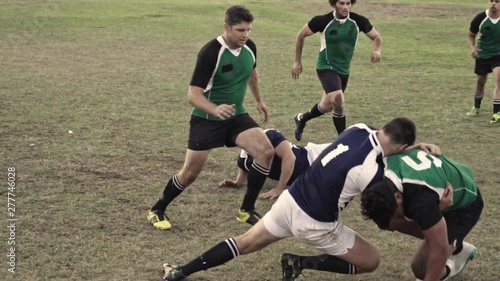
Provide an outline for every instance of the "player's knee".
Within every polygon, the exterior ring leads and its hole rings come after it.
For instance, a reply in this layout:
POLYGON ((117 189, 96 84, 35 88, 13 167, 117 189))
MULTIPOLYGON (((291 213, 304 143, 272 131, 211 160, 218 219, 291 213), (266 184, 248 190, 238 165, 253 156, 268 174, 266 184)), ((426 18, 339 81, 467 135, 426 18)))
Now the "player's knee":
POLYGON ((257 156, 253 158, 260 161, 258 162, 270 163, 272 159, 274 156, 275 152, 273 147, 270 143, 266 142, 267 143, 263 144, 257 156))
POLYGON ((182 171, 178 173, 178 179, 181 184, 185 186, 188 186, 195 181, 199 173, 200 172, 188 169, 183 169, 182 171))
POLYGON ((256 251, 262 248, 260 246, 258 237, 251 237, 248 232, 246 233, 235 238, 235 239, 240 255, 243 255, 251 253, 256 251))
POLYGON ((378 252, 373 254, 372 254, 370 258, 366 260, 366 261, 363 267, 365 273, 366 272, 371 272, 375 271, 378 267, 380 263, 380 256, 378 252))
POLYGON ((329 98, 325 98, 327 99, 323 99, 319 104, 320 108, 321 108, 321 112, 325 113, 327 112, 331 112, 333 109, 333 104, 329 98))

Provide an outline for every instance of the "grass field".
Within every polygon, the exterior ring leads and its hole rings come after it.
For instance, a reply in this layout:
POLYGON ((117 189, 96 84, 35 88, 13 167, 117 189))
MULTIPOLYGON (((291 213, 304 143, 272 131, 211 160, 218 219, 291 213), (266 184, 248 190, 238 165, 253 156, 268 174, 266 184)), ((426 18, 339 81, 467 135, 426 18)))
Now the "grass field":
MULTIPOLYGON (((0 194, 4 203, 0 242, 1 280, 161 280, 161 262, 184 263, 223 239, 243 233, 249 228, 234 219, 244 191, 217 188, 218 181, 236 174, 234 162, 238 149, 213 150, 203 174, 167 209, 174 229, 164 232, 153 229, 146 220, 147 211, 159 196, 167 179, 180 169, 184 159, 190 110, 186 95, 197 53, 205 43, 222 33, 223 13, 235 1, 153 0, 135 1, 87 0, 63 1, 3 0, 0 6, 0 171, 2 179, 0 194), (9 167, 16 167, 15 209, 15 273, 9 272, 9 237, 7 173, 9 167)), ((466 39, 470 20, 487 6, 487 1, 359 1, 352 10, 368 17, 384 38, 382 62, 370 64, 371 43, 364 35, 359 39, 347 94, 347 124, 364 122, 378 127, 397 115, 415 119, 419 132, 418 140, 439 144, 446 155, 469 165, 474 171, 485 201, 482 219, 466 240, 478 246, 479 253, 459 280, 490 281, 499 279, 500 248, 498 221, 500 210, 499 141, 500 127, 489 125, 493 81, 489 81, 481 115, 470 120, 465 114, 472 105, 475 79, 466 39)), ((296 33, 312 16, 329 12, 328 1, 324 0, 241 1, 256 15, 251 38, 257 43, 262 95, 271 112, 271 121, 262 127, 276 127, 292 140, 294 127, 292 117, 298 112, 307 110, 320 99, 320 85, 314 70, 319 43, 319 35, 306 38, 303 60, 305 70, 298 81, 291 78, 296 33)), ((356 200, 342 215, 346 223, 374 243, 382 252, 382 263, 375 273, 353 277, 304 271, 307 280, 414 280, 409 265, 418 240, 395 233, 382 232, 359 216, 359 205, 356 200)), ((194 275, 188 280, 280 280, 279 256, 284 252, 311 254, 317 253, 292 239, 275 244, 258 253, 242 257, 223 266, 194 275)), ((326 116, 308 123, 301 144, 328 142, 335 136, 331 118, 326 116)), ((263 214, 273 203, 268 201, 258 201, 258 208, 263 214)), ((249 93, 247 106, 254 117, 259 120, 249 93)), ((266 191, 275 184, 268 180, 266 191)))

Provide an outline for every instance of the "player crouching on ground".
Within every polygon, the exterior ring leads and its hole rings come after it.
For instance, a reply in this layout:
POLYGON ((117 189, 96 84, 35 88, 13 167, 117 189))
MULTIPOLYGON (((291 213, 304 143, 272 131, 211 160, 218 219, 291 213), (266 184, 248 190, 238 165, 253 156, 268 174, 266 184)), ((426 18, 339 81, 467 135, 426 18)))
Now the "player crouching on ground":
POLYGON ((366 189, 362 194, 361 201, 362 213, 366 218, 371 219, 382 229, 390 229, 393 220, 410 219, 415 221, 420 228, 424 239, 418 249, 411 264, 412 271, 417 278, 427 281, 447 280, 461 273, 464 269, 468 261, 476 255, 477 250, 475 246, 463 241, 465 237, 475 225, 479 219, 483 208, 483 201, 473 176, 469 168, 444 156, 436 157, 419 150, 413 150, 386 157, 386 179, 366 189), (439 207, 440 199, 444 194, 448 184, 452 186, 454 191, 452 204, 441 212, 439 207))

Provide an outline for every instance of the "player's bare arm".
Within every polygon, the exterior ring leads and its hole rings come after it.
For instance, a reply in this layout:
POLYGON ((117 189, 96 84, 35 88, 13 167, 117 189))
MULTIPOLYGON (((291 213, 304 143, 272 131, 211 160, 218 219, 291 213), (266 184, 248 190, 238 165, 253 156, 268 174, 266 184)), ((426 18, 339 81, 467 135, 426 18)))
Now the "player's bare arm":
POLYGON ((211 114, 223 120, 229 118, 234 115, 236 111, 234 104, 230 105, 226 104, 217 105, 211 102, 203 95, 205 89, 195 86, 189 86, 188 93, 188 102, 193 106, 209 114, 211 114))
POLYGON ((240 187, 245 181, 246 183, 248 173, 240 168, 239 167, 238 172, 236 179, 225 179, 219 183, 219 187, 230 187, 235 188, 240 187))
POLYGON ((281 172, 279 180, 276 186, 270 191, 265 193, 260 196, 261 199, 275 199, 287 188, 287 184, 291 177, 293 173, 294 168, 296 159, 295 155, 292 150, 289 141, 283 141, 276 147, 275 152, 276 156, 280 157, 282 161, 281 164, 281 172))
POLYGON ((469 47, 471 51, 471 57, 475 58, 475 59, 479 58, 478 53, 482 50, 477 49, 476 44, 476 38, 477 34, 469 31, 468 37, 468 41, 469 47))
POLYGON ((253 69, 248 84, 256 102, 256 108, 258 111, 260 115, 264 117, 264 122, 268 122, 269 120, 269 111, 267 107, 264 102, 263 102, 260 94, 259 79, 259 75, 257 69, 253 69))
POLYGON ((301 59, 303 49, 305 40, 305 38, 314 34, 306 23, 303 28, 298 33, 296 38, 295 59, 291 72, 293 80, 294 79, 298 79, 303 70, 301 59))
POLYGON ((426 230, 423 230, 423 233, 425 241, 428 245, 429 249, 429 254, 427 264, 426 272, 424 281, 432 281, 439 280, 443 275, 446 262, 448 255, 448 243, 447 236, 448 238, 446 222, 444 218, 441 218, 441 220, 433 226, 426 230))
POLYGON ((371 62, 374 63, 379 62, 381 58, 382 40, 381 36, 380 35, 374 26, 371 31, 365 34, 373 41, 374 46, 373 49, 371 56, 371 62))
POLYGON ((453 199, 454 191, 453 187, 449 182, 444 192, 443 196, 440 201, 439 204, 439 208, 441 211, 453 204, 453 199))

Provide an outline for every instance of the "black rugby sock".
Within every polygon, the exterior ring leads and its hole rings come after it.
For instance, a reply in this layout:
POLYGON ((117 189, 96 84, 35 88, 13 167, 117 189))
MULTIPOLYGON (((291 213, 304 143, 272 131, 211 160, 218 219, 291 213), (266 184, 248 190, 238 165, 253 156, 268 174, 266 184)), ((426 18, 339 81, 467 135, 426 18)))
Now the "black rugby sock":
POLYGON ((311 110, 303 114, 302 117, 301 121, 307 122, 308 121, 311 119, 318 117, 324 114, 325 113, 319 104, 320 103, 316 103, 311 109, 311 110))
POLYGON ((474 99, 474 107, 478 109, 480 109, 482 100, 484 98, 481 96, 475 96, 474 99))
POLYGON ((500 99, 493 99, 493 113, 499 113, 500 111, 500 99))
POLYGON ((182 193, 186 187, 179 182, 177 178, 177 174, 176 173, 169 181, 164 189, 162 196, 151 209, 151 211, 156 211, 165 212, 166 208, 176 197, 182 193))
POLYGON ((188 276, 196 272, 218 266, 227 262, 240 255, 238 248, 234 239, 230 238, 218 244, 201 255, 185 265, 178 268, 182 271, 184 276, 188 276))
POLYGON ((248 174, 248 178, 247 189, 242 204, 241 209, 245 211, 253 211, 255 208, 255 203, 269 173, 269 169, 263 167, 255 162, 253 162, 251 166, 250 170, 248 174))
POLYGON ((303 269, 311 269, 330 272, 334 272, 344 274, 356 274, 358 268, 354 265, 334 256, 323 254, 325 255, 313 256, 299 256, 299 266, 303 269))
POLYGON ((346 129, 346 118, 344 113, 340 113, 340 114, 334 112, 332 117, 334 125, 339 135, 346 129))

